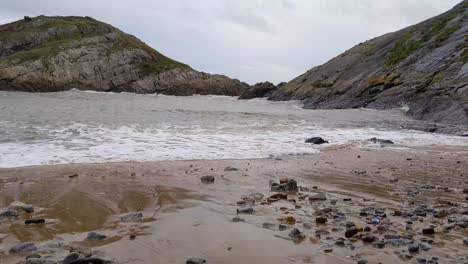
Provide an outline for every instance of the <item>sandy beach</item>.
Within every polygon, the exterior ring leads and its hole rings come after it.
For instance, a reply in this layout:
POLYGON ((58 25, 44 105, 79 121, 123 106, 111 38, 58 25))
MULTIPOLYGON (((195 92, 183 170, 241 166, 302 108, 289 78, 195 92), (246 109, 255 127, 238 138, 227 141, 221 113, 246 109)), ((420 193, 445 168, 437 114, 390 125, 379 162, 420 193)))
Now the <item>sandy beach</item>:
POLYGON ((0 228, 0 263, 19 263, 34 252, 40 254, 43 261, 60 261, 72 252, 120 263, 182 263, 191 258, 203 258, 209 263, 359 263, 421 263, 422 259, 442 263, 465 263, 468 259, 468 250, 462 239, 467 238, 468 182, 468 158, 466 149, 454 147, 430 147, 411 149, 348 145, 327 147, 317 154, 267 159, 243 160, 140 162, 38 166, 7 169, 0 169, 0 207, 6 207, 15 200, 34 206, 34 213, 21 213, 18 218, 2 218, 0 228), (297 191, 276 192, 270 189, 270 181, 279 182, 284 178, 296 180, 299 187, 297 191), (32 252, 10 253, 10 249, 21 242, 33 242, 37 249, 32 252), (46 223, 26 225, 24 220, 43 217, 46 223), (95 240, 85 239, 90 231, 106 237, 95 240), (204 176, 214 176, 214 183, 204 183, 199 179, 204 176), (418 252, 407 252, 412 244, 419 245, 418 252), (422 229, 434 228, 434 234, 423 234, 422 229), (354 227, 356 234, 349 237, 344 234, 354 227))

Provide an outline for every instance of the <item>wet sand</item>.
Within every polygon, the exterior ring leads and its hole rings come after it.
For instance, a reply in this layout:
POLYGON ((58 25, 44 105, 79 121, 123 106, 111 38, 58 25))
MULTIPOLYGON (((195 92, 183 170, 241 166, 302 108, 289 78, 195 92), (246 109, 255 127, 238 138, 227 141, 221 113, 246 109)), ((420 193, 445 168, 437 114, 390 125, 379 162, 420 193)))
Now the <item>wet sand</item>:
POLYGON ((448 223, 452 215, 461 218, 466 217, 468 202, 463 190, 468 187, 468 152, 462 148, 429 147, 416 149, 374 148, 343 146, 324 149, 321 154, 289 157, 278 159, 197 161, 135 162, 96 164, 78 164, 28 167, 11 169, 0 169, 0 208, 6 207, 15 200, 34 205, 35 213, 21 213, 19 219, 0 219, 0 263, 20 263, 33 252, 11 254, 8 249, 20 242, 33 241, 38 248, 36 252, 49 259, 56 261, 63 259, 71 251, 91 252, 95 256, 121 263, 183 263, 191 257, 205 258, 208 263, 355 263, 363 258, 371 263, 417 263, 417 258, 431 259, 436 256, 439 263, 465 263, 468 256, 468 247, 463 244, 463 238, 468 237, 467 229, 448 223), (415 241, 427 241, 433 247, 429 250, 413 254, 407 253, 407 246, 396 247, 388 244, 383 248, 362 241, 358 237, 344 240, 344 246, 334 245, 344 234, 349 220, 361 227, 371 226, 368 232, 381 240, 388 234, 410 237, 415 241), (288 199, 269 203, 265 199, 276 193, 270 190, 269 180, 278 181, 283 178, 294 178, 302 188, 298 192, 288 193, 288 199), (412 212, 417 205, 426 205, 437 210, 448 210, 447 217, 419 216, 408 231, 407 218, 394 215, 394 211, 412 212), (360 214, 367 207, 384 208, 386 213, 385 230, 367 223, 368 219, 360 214), (236 204, 243 196, 260 192, 266 197, 253 205, 254 214, 237 214, 236 210, 242 207, 236 204), (421 234, 421 228, 442 225, 447 231, 428 236, 421 234), (330 209, 327 225, 316 224, 315 219, 323 209, 330 209), (122 221, 121 217, 130 212, 143 212, 143 220, 122 221), (302 241, 295 242, 287 235, 296 227, 307 237, 302 241), (106 235, 106 239, 95 241, 84 240, 90 230, 106 235), (24 225, 24 219, 45 218, 47 223, 38 225, 24 225), (279 230, 281 219, 288 216, 294 217, 295 223, 286 224, 286 230, 279 230), (307 198, 323 192, 328 200, 310 203, 307 198), (200 176, 213 175, 216 181, 211 184, 201 183, 200 176), (338 212, 346 216, 345 220, 331 217, 338 212), (244 222, 232 221, 236 217, 242 218, 244 222))

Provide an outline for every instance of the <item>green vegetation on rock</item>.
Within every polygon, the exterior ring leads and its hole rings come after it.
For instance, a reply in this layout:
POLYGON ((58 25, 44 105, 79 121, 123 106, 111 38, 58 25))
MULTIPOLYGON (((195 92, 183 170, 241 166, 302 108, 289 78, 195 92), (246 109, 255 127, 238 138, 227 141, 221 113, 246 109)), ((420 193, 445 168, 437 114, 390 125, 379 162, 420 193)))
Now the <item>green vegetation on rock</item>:
POLYGON ((443 17, 437 20, 429 26, 431 28, 417 28, 417 26, 413 27, 411 31, 402 36, 395 46, 390 52, 388 58, 387 56, 386 64, 392 66, 405 59, 415 52, 421 48, 430 40, 437 35, 436 46, 440 45, 444 41, 452 34, 462 26, 456 25, 446 28, 448 22, 454 19, 457 16, 452 14, 443 17), (423 37, 419 37, 420 33, 423 37))

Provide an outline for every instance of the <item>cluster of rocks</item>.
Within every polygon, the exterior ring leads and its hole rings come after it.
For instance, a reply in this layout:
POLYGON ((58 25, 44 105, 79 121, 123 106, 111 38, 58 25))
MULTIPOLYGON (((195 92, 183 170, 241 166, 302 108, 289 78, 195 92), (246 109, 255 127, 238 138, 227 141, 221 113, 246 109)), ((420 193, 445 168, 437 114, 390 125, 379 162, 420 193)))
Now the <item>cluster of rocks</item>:
MULTIPOLYGON (((435 264, 440 261, 435 256, 428 259, 418 257, 420 252, 430 252, 437 239, 434 235, 440 233, 447 233, 451 230, 463 230, 468 227, 468 209, 459 204, 453 204, 447 208, 442 209, 410 202, 398 210, 375 206, 370 200, 363 199, 356 201, 348 197, 337 199, 316 187, 310 188, 299 186, 296 180, 284 178, 277 182, 271 180, 269 184, 270 190, 275 193, 267 197, 260 193, 245 196, 236 204, 241 207, 237 209, 237 214, 255 214, 254 205, 269 206, 280 201, 290 203, 294 207, 282 206, 278 209, 283 216, 278 218, 279 223, 264 222, 261 227, 275 231, 287 231, 288 237, 295 243, 300 243, 307 240, 315 244, 320 244, 324 253, 332 253, 335 247, 346 248, 356 252, 358 247, 365 246, 371 247, 377 250, 390 247, 397 256, 404 261, 413 259, 420 263, 430 263, 435 264), (299 210, 307 211, 312 208, 314 213, 306 215, 302 214, 294 215, 299 210), (350 206, 360 209, 351 213, 346 209, 350 206), (401 231, 397 228, 402 222, 405 229, 401 231)), ((244 222, 243 218, 235 217, 232 222, 244 222)), ((463 245, 468 245, 468 237, 459 242, 463 245)), ((357 263, 366 263, 362 259, 357 263)))
MULTIPOLYGON (((24 263, 29 264, 56 264, 60 263, 65 264, 112 264, 113 262, 94 256, 92 252, 86 248, 78 248, 68 245, 66 245, 61 242, 48 241, 37 244, 33 242, 22 242, 10 248, 9 253, 12 254, 24 254, 31 253, 25 258, 24 263), (61 250, 69 250, 69 254, 63 255, 61 259, 57 259, 57 255, 61 255, 61 250), (51 256, 52 252, 55 256, 51 256), (45 253, 44 256, 40 254, 45 253)), ((14 202, 5 210, 1 212, 0 220, 7 218, 14 221, 18 219, 20 215, 18 211, 31 213, 35 211, 33 206, 18 202, 14 202)), ((122 223, 131 222, 138 222, 144 219, 143 213, 139 212, 126 213, 119 218, 122 223)), ((84 241, 99 241, 107 239, 107 235, 95 231, 91 231, 85 236, 84 241)), ((27 219, 24 224, 44 224, 46 220, 42 219, 27 219)), ((137 236, 131 235, 129 240, 134 240, 137 236)))

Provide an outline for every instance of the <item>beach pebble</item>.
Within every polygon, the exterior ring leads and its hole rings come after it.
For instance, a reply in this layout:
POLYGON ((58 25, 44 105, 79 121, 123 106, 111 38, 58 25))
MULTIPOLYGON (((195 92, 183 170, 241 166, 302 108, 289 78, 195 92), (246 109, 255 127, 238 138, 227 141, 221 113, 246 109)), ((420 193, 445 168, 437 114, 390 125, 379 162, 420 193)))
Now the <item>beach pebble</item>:
POLYGON ((186 264, 201 264, 206 263, 208 262, 204 259, 198 258, 190 258, 192 259, 188 259, 186 262, 186 264))
POLYGON ((466 246, 468 246, 468 238, 464 238, 463 240, 463 244, 466 246))
POLYGON ((136 213, 129 213, 121 217, 121 221, 125 222, 134 221, 138 221, 143 219, 143 214, 140 212, 136 213))
POLYGON ((377 237, 373 235, 369 235, 371 234, 367 235, 366 235, 362 237, 362 241, 366 243, 371 243, 377 240, 377 237))
POLYGON ((20 253, 33 251, 37 250, 37 248, 34 243, 30 242, 23 242, 25 243, 21 243, 13 247, 8 251, 11 253, 20 253))
POLYGON ((435 232, 434 228, 430 227, 432 228, 426 228, 422 229, 422 234, 426 235, 430 235, 435 234, 435 232))
POLYGON ((10 210, 6 210, 1 212, 0 213, 0 219, 5 218, 15 218, 19 217, 18 213, 16 211, 10 210))
POLYGON ((62 264, 69 264, 76 260, 81 259, 79 258, 83 258, 84 257, 77 252, 74 252, 68 255, 63 259, 62 264))
POLYGON ((206 175, 208 176, 203 176, 200 178, 203 183, 214 183, 215 179, 215 177, 210 175, 206 175))
POLYGON ((39 218, 35 219, 31 219, 25 220, 25 224, 27 225, 32 224, 43 224, 45 223, 45 219, 39 218))
POLYGON ((288 237, 289 236, 293 241, 297 242, 301 241, 306 238, 305 237, 305 236, 299 229, 295 228, 289 233, 288 237))
POLYGON ((47 259, 39 258, 28 258, 30 259, 26 259, 25 264, 57 264, 57 262, 47 259))
POLYGON ((233 219, 232 217, 232 222, 245 222, 245 220, 239 217, 234 217, 233 219))
POLYGON ((101 240, 106 238, 106 236, 98 233, 96 232, 89 232, 87 235, 86 240, 101 240))
POLYGON ((230 166, 229 166, 225 168, 224 171, 238 171, 238 169, 230 166))
POLYGON ((27 213, 33 213, 34 211, 34 207, 32 205, 23 203, 18 201, 13 201, 8 207, 9 210, 21 210, 27 213))
POLYGON ((36 253, 33 254, 29 255, 24 259, 38 258, 41 258, 41 255, 36 253))
POLYGON ((325 194, 324 193, 320 193, 318 194, 317 194, 308 198, 309 202, 323 201, 327 200, 327 198, 325 194))
POLYGON ((237 214, 252 214, 254 213, 254 209, 251 207, 247 208, 237 209, 237 214))
POLYGON ((76 260, 75 260, 69 263, 70 264, 109 264, 113 262, 108 261, 98 258, 81 258, 76 260))
POLYGON ((408 247, 408 252, 413 253, 418 253, 420 248, 419 244, 410 244, 408 247))
POLYGON ((348 238, 352 237, 361 231, 361 229, 354 226, 355 227, 348 228, 345 232, 345 237, 348 238))
POLYGON ((328 220, 326 217, 317 217, 315 220, 317 224, 326 224, 328 220))

